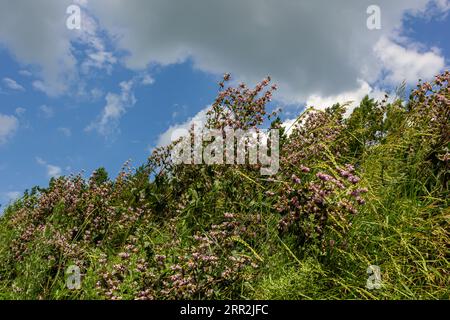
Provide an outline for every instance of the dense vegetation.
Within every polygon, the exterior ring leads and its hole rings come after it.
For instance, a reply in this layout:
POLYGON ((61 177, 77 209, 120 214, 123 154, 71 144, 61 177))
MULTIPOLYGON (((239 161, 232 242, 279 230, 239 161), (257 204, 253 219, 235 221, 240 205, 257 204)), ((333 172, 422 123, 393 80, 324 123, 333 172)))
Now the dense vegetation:
POLYGON ((270 119, 272 127, 282 130, 279 173, 272 177, 261 176, 257 165, 174 165, 168 160, 171 146, 157 150, 142 167, 134 169, 127 163, 116 179, 110 179, 104 169, 99 169, 87 180, 80 175, 52 179, 48 188, 34 188, 8 207, 0 220, 0 299, 372 299, 449 299, 449 203, 450 113, 449 72, 444 72, 431 83, 420 83, 408 99, 389 99, 378 102, 366 97, 349 117, 344 117, 346 107, 338 104, 324 111, 309 109, 299 116, 290 135, 286 135, 276 114, 267 114, 266 106, 276 88, 266 79, 252 90, 243 84, 235 88, 227 86, 228 74, 220 84, 220 92, 209 113, 208 127, 222 129, 226 126, 245 129, 260 127, 270 119), (82 273, 81 289, 72 291, 66 287, 66 270, 71 265, 79 266, 82 273), (381 289, 366 289, 369 265, 380 266, 382 280, 381 289))

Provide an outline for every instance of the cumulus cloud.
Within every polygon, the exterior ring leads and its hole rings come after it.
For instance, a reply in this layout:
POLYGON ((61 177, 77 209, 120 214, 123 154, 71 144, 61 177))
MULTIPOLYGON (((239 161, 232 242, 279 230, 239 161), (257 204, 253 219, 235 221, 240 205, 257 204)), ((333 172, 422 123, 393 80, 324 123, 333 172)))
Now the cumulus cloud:
POLYGON ((133 107, 136 104, 137 100, 134 94, 135 88, 139 86, 147 86, 154 83, 154 79, 148 74, 144 73, 145 74, 140 74, 127 81, 123 81, 119 84, 120 92, 116 93, 110 92, 105 95, 106 104, 97 120, 88 125, 85 129, 86 132, 95 131, 106 138, 109 138, 120 132, 119 127, 120 119, 125 115, 129 108, 133 107))
MULTIPOLYGON (((330 96, 323 96, 313 95, 309 96, 306 102, 306 106, 319 110, 324 110, 338 103, 342 105, 346 104, 346 112, 344 116, 348 117, 352 112, 360 103, 363 98, 367 95, 377 101, 381 101, 385 96, 386 92, 378 88, 374 88, 366 82, 362 80, 358 80, 360 85, 358 89, 330 96)), ((298 118, 289 118, 283 121, 282 126, 286 129, 286 134, 290 135, 298 118)))
POLYGON ((82 70, 83 68, 84 73, 88 73, 91 68, 104 69, 106 69, 108 73, 112 73, 112 67, 117 61, 117 60, 111 52, 99 51, 97 52, 93 52, 88 54, 88 59, 85 60, 82 65, 82 70))
POLYGON ((40 165, 46 168, 48 178, 56 178, 60 177, 62 173, 62 169, 58 166, 47 163, 46 161, 39 157, 36 157, 36 162, 40 165))
MULTIPOLYGON (((87 1, 75 1, 78 5, 83 6, 80 30, 69 30, 66 26, 66 21, 69 16, 65 10, 75 2, 71 0, 42 0, 38 1, 18 0, 16 1, 0 1, 0 44, 10 51, 21 64, 30 65, 37 68, 34 74, 38 79, 33 82, 34 89, 41 91, 51 96, 70 93, 69 89, 77 86, 81 79, 81 72, 87 73, 93 68, 110 70, 112 65, 116 63, 116 59, 111 52, 107 51, 101 38, 94 18, 90 16, 86 7, 87 1), (83 50, 78 50, 78 56, 74 55, 76 44, 83 44, 83 50)), ((21 75, 28 76, 32 75, 27 71, 22 71, 21 75)))
POLYGON ((88 74, 93 69, 105 70, 109 75, 112 71, 114 66, 118 61, 113 52, 107 50, 104 41, 100 35, 100 29, 97 22, 87 9, 87 2, 79 4, 84 7, 84 13, 82 16, 82 29, 77 40, 80 43, 87 45, 84 59, 81 63, 81 70, 83 74, 88 74))
POLYGON ((17 107, 15 110, 15 114, 20 117, 25 114, 26 110, 26 109, 21 107, 17 107))
POLYGON ((152 85, 155 81, 153 77, 147 74, 145 74, 142 78, 142 84, 145 85, 152 85))
POLYGON ((280 86, 279 97, 286 102, 304 102, 311 96, 331 96, 358 90, 360 78, 371 84, 377 80, 386 67, 392 73, 387 80, 395 81, 404 77, 411 78, 416 74, 428 75, 427 67, 434 71, 441 64, 442 56, 436 51, 420 51, 410 48, 409 43, 384 42, 379 39, 391 39, 400 36, 404 14, 413 15, 448 12, 450 6, 448 0, 417 0, 399 1, 381 0, 377 1, 382 13, 381 30, 368 30, 366 26, 368 6, 374 3, 370 0, 326 0, 304 1, 278 0, 238 0, 218 1, 204 0, 178 1, 156 0, 99 0, 93 1, 77 0, 77 4, 83 6, 81 30, 68 30, 65 25, 67 17, 66 8, 74 2, 70 0, 45 0, 37 1, 19 0, 12 2, 0 2, 0 42, 14 54, 21 63, 39 66, 38 78, 32 86, 51 95, 67 92, 68 87, 95 68, 110 72, 119 59, 105 44, 105 40, 101 35, 106 30, 119 49, 129 53, 126 63, 129 68, 142 69, 152 65, 167 65, 181 62, 191 59, 195 67, 203 71, 215 73, 231 72, 240 80, 253 83, 270 74, 280 86), (395 69, 391 65, 390 56, 398 57, 402 50, 406 51, 408 59, 418 57, 421 65, 410 71, 406 63, 395 69), (83 43, 83 57, 74 56, 75 43, 83 43), (389 51, 379 50, 382 45, 389 51))
MULTIPOLYGON (((377 80, 382 70, 378 55, 374 48, 381 38, 400 33, 403 15, 424 13, 432 0, 393 1, 387 0, 376 1, 382 12, 382 29, 374 31, 366 28, 367 8, 374 2, 370 0, 331 1, 327 0, 304 1, 274 0, 263 1, 255 0, 242 1, 238 0, 221 1, 195 0, 182 2, 162 0, 135 0, 123 1, 99 0, 88 4, 102 24, 117 40, 118 47, 130 52, 126 63, 131 68, 142 69, 151 64, 167 65, 191 59, 195 67, 203 71, 215 73, 230 72, 243 81, 254 82, 270 74, 280 86, 279 95, 287 102, 303 102, 311 95, 330 96, 359 89, 359 78, 371 83, 377 80)), ((438 8, 444 9, 441 3, 438 8)))
POLYGON ((136 103, 136 99, 132 90, 136 80, 132 79, 133 80, 125 81, 120 83, 120 94, 110 92, 105 96, 106 103, 99 118, 88 126, 84 131, 90 131, 94 130, 104 137, 108 137, 118 132, 118 127, 121 117, 126 113, 127 109, 136 103))
POLYGON ((282 126, 285 130, 285 133, 289 136, 291 134, 295 127, 293 126, 296 124, 297 120, 297 118, 293 118, 295 119, 289 119, 285 120, 282 124, 282 126))
POLYGON ((7 78, 3 78, 3 82, 6 87, 12 90, 21 91, 25 91, 25 88, 14 80, 6 77, 7 78))
MULTIPOLYGON (((323 110, 337 103, 343 104, 347 104, 347 110, 346 115, 348 116, 355 107, 359 105, 360 101, 367 95, 371 98, 378 100, 384 99, 385 92, 377 88, 372 88, 366 81, 358 80, 359 88, 353 91, 344 92, 333 96, 324 96, 312 95, 307 98, 306 105, 309 107, 313 107, 316 109, 323 110)), ((202 110, 195 115, 184 122, 172 125, 166 131, 159 135, 157 143, 157 147, 165 146, 169 144, 173 141, 186 134, 193 125, 197 128, 201 127, 206 123, 207 117, 207 112, 211 106, 208 107, 202 110)), ((292 133, 293 125, 298 119, 294 118, 292 119, 286 119, 282 124, 288 134, 292 133)))
POLYGON ((20 69, 19 74, 25 77, 31 77, 32 75, 32 73, 30 71, 26 70, 21 70, 20 69))
POLYGON ((306 105, 309 107, 313 107, 316 109, 323 110, 332 106, 337 103, 343 104, 347 104, 347 115, 349 115, 354 108, 359 105, 360 101, 367 95, 372 98, 376 100, 380 100, 385 96, 385 92, 377 88, 373 88, 366 82, 362 80, 359 80, 359 87, 355 90, 344 92, 336 95, 328 96, 324 96, 312 95, 307 98, 306 105))
POLYGON ((7 192, 6 191, 5 196, 8 201, 13 201, 19 199, 22 194, 21 192, 17 191, 9 191, 11 192, 7 192))
POLYGON ((17 131, 19 124, 19 123, 18 119, 14 116, 12 116, 0 114, 0 145, 5 144, 12 136, 17 131))
POLYGON ((66 79, 71 75, 75 68, 76 61, 71 52, 70 37, 69 31, 65 26, 65 11, 71 0, 65 0, 58 1, 48 0, 36 1, 18 0, 13 2, 5 1, 0 1, 0 43, 4 44, 10 51, 21 63, 37 65, 41 68, 41 74, 44 80, 40 88, 44 89, 50 94, 55 94, 65 89, 66 85, 66 79))
POLYGON ((169 144, 173 141, 187 134, 190 128, 194 125, 195 128, 202 128, 206 122, 207 118, 207 111, 209 110, 210 106, 207 107, 196 114, 196 115, 184 122, 170 126, 167 130, 158 137, 157 144, 158 147, 170 145, 169 144))
MULTIPOLYGON (((8 204, 16 200, 22 196, 22 193, 18 191, 10 191, 6 192, 0 192, 0 201, 4 203, 4 204, 8 204)), ((0 206, 0 217, 3 213, 1 210, 2 209, 0 206)))
POLYGON ((54 116, 54 112, 53 108, 46 105, 41 105, 39 108, 39 112, 41 116, 47 119, 52 118, 54 116))
POLYGON ((396 43, 386 38, 381 38, 374 48, 377 55, 383 63, 383 67, 387 74, 385 80, 391 84, 398 84, 404 81, 408 84, 415 84, 420 79, 429 79, 440 72, 445 66, 445 60, 437 49, 430 51, 420 52, 418 47, 413 44, 408 48, 403 47, 396 43))

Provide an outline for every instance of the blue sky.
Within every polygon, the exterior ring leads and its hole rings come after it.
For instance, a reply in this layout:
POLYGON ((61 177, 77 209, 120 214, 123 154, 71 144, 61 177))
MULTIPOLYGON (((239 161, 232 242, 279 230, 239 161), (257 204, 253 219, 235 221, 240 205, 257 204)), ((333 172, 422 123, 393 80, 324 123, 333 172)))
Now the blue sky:
POLYGON ((428 78, 447 68, 450 55, 448 1, 406 0, 393 4, 389 1, 380 1, 382 29, 369 31, 365 25, 367 15, 365 8, 374 1, 337 1, 332 5, 325 1, 301 1, 294 7, 290 1, 268 1, 263 4, 255 0, 211 2, 208 6, 204 0, 193 0, 190 7, 183 8, 178 1, 111 1, 19 0, 13 3, 0 0, 0 204, 4 205, 34 185, 46 186, 50 177, 86 171, 86 177, 96 168, 104 166, 113 177, 128 158, 136 166, 143 163, 155 146, 166 143, 171 130, 188 125, 192 119, 201 119, 205 109, 213 100, 217 92, 217 83, 224 72, 231 72, 236 82, 241 80, 253 84, 269 73, 281 88, 272 107, 283 106, 283 118, 288 123, 307 105, 323 108, 337 101, 360 100, 366 93, 376 98, 405 80, 410 86, 419 78, 428 78), (74 3, 81 8, 81 30, 68 30, 65 24, 67 17, 66 8, 74 3))

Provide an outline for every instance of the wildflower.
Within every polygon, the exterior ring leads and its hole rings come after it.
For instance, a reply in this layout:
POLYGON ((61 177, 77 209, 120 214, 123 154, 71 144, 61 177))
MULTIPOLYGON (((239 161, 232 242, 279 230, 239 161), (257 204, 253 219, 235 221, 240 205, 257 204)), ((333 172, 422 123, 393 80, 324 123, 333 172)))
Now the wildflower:
POLYGON ((316 175, 320 180, 325 181, 329 181, 333 178, 330 175, 319 172, 319 173, 316 174, 316 175))
POLYGON ((348 164, 345 166, 347 170, 351 173, 355 171, 355 169, 353 165, 349 164, 348 164))
POLYGON ((156 255, 155 258, 158 262, 162 262, 166 260, 166 256, 164 255, 156 255))
POLYGON ((291 178, 294 183, 299 184, 301 183, 301 181, 294 173, 291 178))
POLYGON ((352 183, 353 184, 357 184, 360 180, 360 178, 356 176, 352 175, 348 177, 348 181, 352 183))
POLYGON ((233 219, 234 217, 235 216, 231 213, 224 213, 224 217, 227 219, 233 219))
POLYGON ((301 165, 300 168, 300 170, 304 173, 308 173, 312 170, 311 169, 305 166, 301 165))
POLYGON ((130 256, 130 254, 126 252, 122 252, 118 254, 119 257, 123 259, 128 259, 130 256))

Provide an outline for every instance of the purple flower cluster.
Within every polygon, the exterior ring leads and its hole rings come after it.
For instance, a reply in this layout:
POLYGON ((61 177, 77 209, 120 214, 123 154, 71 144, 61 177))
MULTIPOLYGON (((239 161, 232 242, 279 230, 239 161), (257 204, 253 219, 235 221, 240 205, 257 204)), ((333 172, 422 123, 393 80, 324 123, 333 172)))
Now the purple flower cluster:
MULTIPOLYGON (((329 228, 337 230, 342 226, 348 226, 350 223, 346 213, 357 214, 356 205, 361 205, 366 203, 362 196, 368 190, 364 188, 354 188, 360 181, 359 177, 355 175, 355 168, 351 165, 347 165, 343 168, 335 168, 339 175, 335 177, 334 174, 321 171, 314 174, 311 169, 305 170, 306 166, 300 165, 303 176, 301 180, 295 175, 290 178, 291 183, 287 183, 280 191, 279 196, 274 208, 283 216, 279 223, 280 231, 285 232, 292 229, 294 227, 298 229, 299 237, 305 241, 310 241, 314 239, 323 239, 325 230, 329 228), (333 215, 333 219, 329 218, 333 215)), ((345 231, 346 227, 341 232, 345 231)))
POLYGON ((245 239, 254 239, 258 230, 261 226, 260 219, 257 215, 244 219, 239 215, 228 213, 224 213, 225 220, 221 224, 211 225, 211 229, 204 234, 197 234, 193 236, 195 243, 190 248, 188 252, 183 255, 176 256, 174 262, 168 266, 169 275, 162 282, 163 288, 161 292, 167 297, 178 299, 185 299, 195 297, 211 298, 215 290, 228 283, 233 282, 238 282, 245 268, 258 268, 255 259, 246 254, 239 255, 236 250, 238 243, 234 238, 245 239))

